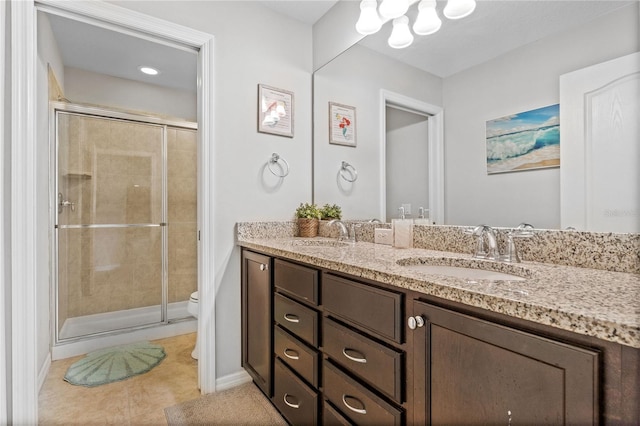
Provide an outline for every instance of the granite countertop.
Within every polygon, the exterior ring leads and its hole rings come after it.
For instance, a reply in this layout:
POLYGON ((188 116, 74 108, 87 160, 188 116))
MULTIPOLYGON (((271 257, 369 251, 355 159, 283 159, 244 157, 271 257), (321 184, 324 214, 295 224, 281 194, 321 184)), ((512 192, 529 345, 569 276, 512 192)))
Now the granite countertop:
POLYGON ((338 244, 335 239, 312 238, 239 238, 238 245, 273 255, 415 291, 499 313, 633 347, 640 348, 640 275, 635 274, 523 261, 522 263, 511 264, 475 259, 471 255, 422 249, 398 249, 388 246, 364 242, 338 244), (418 264, 422 263, 455 266, 469 266, 517 275, 526 279, 521 281, 492 281, 481 279, 472 280, 428 273, 401 265, 397 262, 407 264, 418 264))

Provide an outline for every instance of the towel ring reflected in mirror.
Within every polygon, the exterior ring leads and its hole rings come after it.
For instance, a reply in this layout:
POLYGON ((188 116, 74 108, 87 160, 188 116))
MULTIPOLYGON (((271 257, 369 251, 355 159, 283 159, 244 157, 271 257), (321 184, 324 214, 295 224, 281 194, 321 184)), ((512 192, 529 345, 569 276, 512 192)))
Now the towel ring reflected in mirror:
POLYGON ((339 172, 340 175, 345 181, 350 182, 354 182, 356 181, 358 176, 357 171, 354 166, 345 161, 342 161, 341 168, 339 172))
POLYGON ((290 169, 289 164, 284 158, 280 157, 277 153, 273 153, 267 164, 268 168, 271 173, 277 177, 282 178, 286 177, 289 173, 290 169), (276 163, 280 169, 280 173, 273 169, 273 167, 276 163), (282 164, 279 162, 282 161, 282 164))

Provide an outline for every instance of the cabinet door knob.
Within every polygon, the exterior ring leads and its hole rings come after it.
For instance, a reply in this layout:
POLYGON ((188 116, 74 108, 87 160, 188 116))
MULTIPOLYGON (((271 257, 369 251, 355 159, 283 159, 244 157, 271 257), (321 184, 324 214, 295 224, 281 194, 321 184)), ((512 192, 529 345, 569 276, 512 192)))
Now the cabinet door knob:
POLYGON ((408 318, 408 327, 412 330, 416 330, 414 329, 419 328, 424 326, 425 322, 422 316, 418 315, 419 316, 413 316, 408 318))
POLYGON ((261 262, 260 266, 260 270, 263 271, 267 270, 268 268, 269 267, 265 264, 262 264, 261 262))

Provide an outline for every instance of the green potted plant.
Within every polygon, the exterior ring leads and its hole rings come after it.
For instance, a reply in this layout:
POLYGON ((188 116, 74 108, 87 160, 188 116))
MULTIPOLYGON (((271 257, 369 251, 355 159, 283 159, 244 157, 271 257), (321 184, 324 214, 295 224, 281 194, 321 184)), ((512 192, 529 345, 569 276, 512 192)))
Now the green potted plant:
POLYGON ((316 237, 318 233, 319 220, 321 216, 320 209, 315 204, 301 203, 299 207, 295 210, 295 215, 297 219, 300 237, 316 237))
POLYGON ((340 220, 342 217, 342 212, 340 207, 336 204, 325 204, 320 210, 322 220, 331 220, 335 219, 340 220))

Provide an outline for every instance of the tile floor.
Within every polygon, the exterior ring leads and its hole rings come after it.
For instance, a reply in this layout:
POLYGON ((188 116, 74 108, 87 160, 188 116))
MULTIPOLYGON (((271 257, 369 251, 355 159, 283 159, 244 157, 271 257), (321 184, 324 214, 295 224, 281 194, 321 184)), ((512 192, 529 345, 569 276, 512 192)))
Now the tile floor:
POLYGON ((91 388, 72 385, 62 380, 69 366, 83 356, 74 357, 53 362, 39 396, 39 425, 89 425, 93 424, 142 425, 167 425, 163 408, 200 397, 200 392, 197 386, 197 361, 193 360, 190 355, 195 343, 195 333, 152 341, 163 346, 167 355, 160 365, 147 373, 122 381, 91 388))

